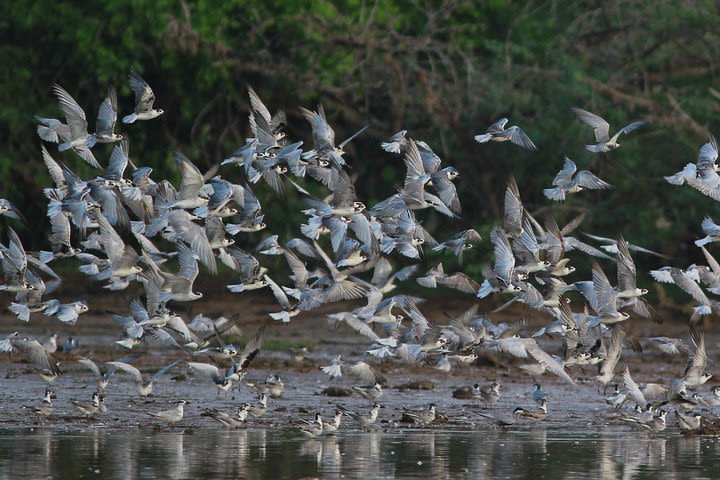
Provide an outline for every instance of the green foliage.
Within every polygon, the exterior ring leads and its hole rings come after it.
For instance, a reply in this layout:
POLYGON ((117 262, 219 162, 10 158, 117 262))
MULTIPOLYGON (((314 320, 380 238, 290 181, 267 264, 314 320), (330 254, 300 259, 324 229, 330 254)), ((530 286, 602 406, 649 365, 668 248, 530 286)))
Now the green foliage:
MULTIPOLYGON (((517 177, 524 200, 531 211, 549 206, 542 194, 567 153, 582 168, 592 168, 616 187, 613 192, 585 193, 544 210, 564 221, 579 212, 591 213, 582 229, 603 235, 625 234, 627 239, 681 257, 689 256, 686 245, 698 234, 701 216, 714 213, 712 201, 698 193, 666 184, 661 177, 676 172, 690 161, 713 128, 720 96, 712 94, 718 70, 713 56, 720 44, 716 28, 718 16, 713 2, 543 1, 525 3, 498 1, 286 1, 91 1, 82 3, 7 0, 0 18, 0 103, 0 195, 14 201, 34 223, 45 222, 40 190, 50 183, 40 156, 33 115, 60 116, 49 86, 56 82, 65 86, 86 110, 92 131, 97 107, 110 83, 118 86, 120 117, 134 105, 126 77, 128 68, 136 68, 154 88, 158 105, 167 113, 153 122, 119 127, 131 140, 131 159, 154 168, 154 177, 179 181, 170 153, 178 148, 205 170, 234 151, 248 134, 246 85, 251 83, 270 107, 288 111, 290 136, 311 143, 310 130, 296 108, 322 102, 340 140, 369 121, 373 129, 349 146, 349 160, 358 173, 358 193, 371 204, 392 193, 403 169, 402 162, 380 151, 377 143, 403 127, 428 143, 463 174, 458 184, 464 209, 463 221, 449 222, 427 214, 426 224, 443 240, 444 232, 472 226, 485 234, 500 216, 505 182, 511 172, 517 177), (592 140, 592 131, 574 120, 568 109, 574 105, 598 112, 617 128, 639 117, 652 124, 622 139, 622 148, 607 155, 594 156, 581 147, 592 140), (471 137, 502 116, 521 126, 541 149, 533 154, 507 144, 477 145, 471 137)), ((296 219, 297 199, 290 194, 290 207, 261 191, 269 223, 281 236, 296 219)), ((94 173, 71 153, 59 154, 51 144, 50 152, 84 177, 94 173)), ((467 256, 466 267, 472 274, 490 254, 487 245, 467 256)), ((97 146, 96 155, 103 164, 111 152, 108 146, 97 146)), ((222 175, 240 182, 241 172, 224 168, 222 175)))

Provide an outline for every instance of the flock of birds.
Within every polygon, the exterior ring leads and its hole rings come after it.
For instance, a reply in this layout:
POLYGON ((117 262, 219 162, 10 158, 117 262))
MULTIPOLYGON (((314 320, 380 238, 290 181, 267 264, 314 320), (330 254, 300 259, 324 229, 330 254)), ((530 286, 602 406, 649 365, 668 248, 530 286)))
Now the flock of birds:
MULTIPOLYGON (((129 373, 141 398, 151 394, 156 381, 172 369, 186 367, 224 393, 241 383, 262 346, 265 327, 259 328, 242 349, 224 340, 238 332, 234 320, 197 317, 189 323, 171 306, 203 298, 193 287, 202 265, 210 274, 217 274, 220 260, 229 292, 236 294, 268 287, 279 304, 268 316, 283 324, 296 316, 334 302, 365 299, 359 308, 327 315, 330 328, 348 327, 369 341, 364 357, 347 363, 339 356, 322 369, 330 378, 355 377, 354 392, 373 403, 368 413, 339 407, 332 420, 302 421, 301 430, 312 437, 337 430, 344 415, 365 429, 376 421, 386 380, 369 359, 395 360, 412 365, 429 365, 440 371, 474 363, 482 351, 500 352, 531 361, 520 368, 535 378, 547 372, 576 387, 571 370, 594 365, 598 386, 613 385, 624 345, 640 350, 639 340, 625 331, 631 317, 655 320, 654 310, 643 298, 648 291, 637 286, 637 272, 631 252, 663 256, 622 239, 587 236, 602 243, 600 249, 573 236, 583 216, 561 227, 550 215, 540 223, 525 209, 515 178, 508 179, 502 222, 490 231, 495 264, 483 266, 481 283, 459 271, 448 273, 441 262, 420 274, 420 262, 398 268, 397 261, 422 261, 428 247, 439 254, 454 255, 461 266, 464 252, 483 240, 472 228, 437 242, 417 215, 430 209, 453 220, 463 211, 454 183, 461 173, 444 163, 426 142, 410 138, 404 129, 381 144, 383 150, 401 158, 406 168, 405 180, 394 194, 368 208, 356 195, 352 171, 343 148, 367 126, 339 144, 322 108, 300 111, 312 128, 313 149, 285 138, 286 116, 281 110, 273 115, 249 87, 251 137, 227 159, 204 172, 179 151, 173 154, 182 181, 177 189, 169 180, 152 179, 152 167, 136 165, 130 158, 127 136, 116 133, 117 95, 112 87, 99 108, 94 134, 89 133, 85 112, 65 88, 52 86, 66 121, 37 116, 37 133, 46 143, 56 143, 60 152, 71 150, 98 171, 94 178, 82 179, 42 145, 40 153, 54 184, 44 190, 51 229, 48 251, 27 252, 15 231, 9 227, 7 245, 0 244, 4 282, 0 289, 15 296, 8 307, 21 323, 41 314, 73 327, 90 307, 84 300, 65 303, 49 298, 62 280, 51 266, 58 259, 75 258, 81 272, 113 292, 139 285, 145 294, 129 300, 128 313, 111 314, 120 336, 116 343, 130 351, 152 340, 179 350, 184 356, 148 378, 127 357, 98 366, 91 358, 74 357, 97 378, 97 389, 90 402, 74 402, 74 407, 89 419, 105 412, 104 390, 119 371, 129 373), (491 295, 508 299, 496 312, 514 303, 524 303, 526 315, 518 322, 497 324, 477 313, 479 304, 442 325, 421 313, 423 298, 392 294, 398 283, 413 278, 424 288, 447 287, 482 299, 491 295), (264 182, 281 199, 292 189, 307 206, 299 237, 283 240, 271 234, 253 246, 248 236, 266 228, 262 206, 252 190, 264 182), (575 272, 569 252, 594 257, 590 280, 569 279, 575 272), (264 255, 282 256, 292 274, 284 282, 262 265, 264 255), (524 333, 531 311, 551 320, 532 335, 524 333), (559 337, 563 348, 553 355, 538 343, 547 336, 559 337), (106 168, 102 168, 95 155, 100 144, 113 145, 106 168), (602 261, 617 263, 617 284, 605 272, 602 261), (241 170, 245 181, 238 184, 222 177, 241 170)), ((663 337, 650 338, 664 353, 688 355, 687 368, 666 384, 636 384, 627 368, 607 401, 622 420, 657 433, 665 428, 666 405, 675 405, 678 425, 689 430, 701 428, 701 410, 720 406, 720 388, 705 396, 700 391, 709 378, 704 337, 696 320, 720 307, 709 295, 720 295, 720 266, 705 246, 720 241, 720 228, 709 216, 701 224, 706 237, 696 242, 709 263, 684 269, 668 266, 650 272, 655 281, 676 284, 697 302, 690 324, 689 341, 663 337)), ((701 148, 697 160, 666 180, 675 185, 686 184, 719 201, 718 148, 713 138, 701 148)), ((17 353, 35 366, 49 383, 63 373, 52 353, 59 347, 14 332, 0 340, 0 351, 17 353)), ((279 375, 269 375, 264 382, 247 385, 261 397, 258 404, 243 403, 235 412, 207 409, 203 414, 233 429, 266 412, 268 398, 281 397, 284 387, 279 375)), ((611 185, 567 158, 544 195, 555 202, 584 190, 612 189, 611 185)), ((618 138, 644 125, 635 120, 610 137, 609 123, 593 113, 573 107, 577 120, 593 128, 595 143, 584 146, 589 152, 606 153, 619 148, 618 138)), ((122 119, 124 124, 151 120, 163 114, 149 85, 132 69, 128 80, 135 95, 135 111, 122 119)), ((536 408, 480 415, 505 428, 521 420, 540 421, 548 416, 548 397, 537 383, 532 393, 536 408)), ((480 143, 507 141, 533 151, 537 147, 522 130, 502 119, 474 138, 480 143)), ((455 391, 458 398, 476 398, 492 406, 501 395, 498 382, 486 388, 476 385, 455 391)), ((436 405, 403 412, 407 419, 421 426, 436 420, 436 405)), ((179 400, 175 408, 150 414, 171 425, 181 420, 187 400, 179 400)), ((41 416, 51 416, 54 391, 48 387, 42 404, 30 409, 41 416)), ((22 221, 24 217, 8 200, 1 200, 0 214, 22 221)))

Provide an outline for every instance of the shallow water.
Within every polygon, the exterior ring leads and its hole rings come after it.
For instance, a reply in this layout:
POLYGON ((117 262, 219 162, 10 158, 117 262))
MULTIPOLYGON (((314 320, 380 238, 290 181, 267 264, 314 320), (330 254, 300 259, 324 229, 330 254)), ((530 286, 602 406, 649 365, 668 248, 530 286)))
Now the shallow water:
POLYGON ((308 439, 295 432, 256 429, 236 431, 200 429, 160 432, 147 429, 63 431, 37 429, 0 431, 0 478, 102 478, 141 479, 146 478, 203 479, 245 478, 250 479, 347 478, 552 478, 584 478, 603 479, 626 478, 716 478, 720 475, 720 441, 710 437, 650 436, 617 429, 582 432, 540 429, 520 432, 472 431, 407 431, 362 433, 349 431, 318 439, 308 439))

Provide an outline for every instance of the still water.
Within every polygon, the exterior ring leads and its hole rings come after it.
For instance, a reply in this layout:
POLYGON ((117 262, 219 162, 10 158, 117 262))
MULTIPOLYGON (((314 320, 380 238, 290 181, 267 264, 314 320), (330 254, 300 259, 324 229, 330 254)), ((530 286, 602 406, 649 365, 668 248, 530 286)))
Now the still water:
POLYGON ((116 430, 95 429, 78 432, 65 432, 39 429, 0 431, 0 478, 143 479, 297 479, 305 477, 331 478, 425 478, 442 479, 487 478, 611 479, 620 478, 720 478, 720 441, 710 437, 648 436, 618 429, 575 432, 557 430, 537 430, 517 432, 471 431, 420 431, 359 433, 347 432, 319 439, 308 439, 295 432, 258 430, 224 431, 200 429, 182 432, 157 432, 142 429, 116 430))

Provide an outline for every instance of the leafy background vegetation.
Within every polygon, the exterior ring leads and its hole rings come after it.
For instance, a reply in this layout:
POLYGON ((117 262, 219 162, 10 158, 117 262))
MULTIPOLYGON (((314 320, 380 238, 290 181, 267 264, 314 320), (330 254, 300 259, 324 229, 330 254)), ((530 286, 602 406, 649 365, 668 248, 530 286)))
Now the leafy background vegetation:
MULTIPOLYGON (((714 130, 720 99, 717 89, 718 13, 715 1, 637 1, 360 1, 142 1, 34 2, 7 0, 0 7, 0 195, 16 203, 35 226, 45 221, 41 190, 50 183, 41 158, 32 115, 60 116, 50 85, 60 83, 84 106, 91 123, 109 84, 118 85, 120 117, 133 107, 126 76, 128 68, 137 69, 154 88, 158 106, 167 113, 157 120, 119 128, 130 137, 131 159, 154 168, 154 177, 178 179, 170 153, 180 149, 204 169, 230 155, 248 136, 246 85, 252 84, 272 110, 283 107, 290 115, 289 136, 311 142, 310 129, 296 108, 322 102, 340 140, 369 122, 372 129, 351 145, 348 158, 358 174, 358 193, 370 205, 392 193, 403 169, 401 160, 381 151, 378 143, 402 128, 426 141, 462 174, 458 184, 465 214, 456 222, 425 214, 426 225, 442 239, 443 232, 472 226, 485 233, 501 215, 503 190, 509 173, 516 175, 528 210, 555 215, 561 223, 582 212, 590 214, 581 229, 610 237, 622 232, 628 240, 668 253, 680 267, 698 256, 691 242, 700 235, 699 220, 717 210, 713 201, 694 191, 669 185, 661 177, 679 171, 714 130), (582 168, 591 168, 616 187, 612 192, 587 192, 553 206, 541 196, 566 154, 582 168), (622 149, 597 157, 582 148, 593 138, 589 129, 573 120, 571 105, 593 110, 618 128, 637 118, 650 122, 648 126, 622 139, 622 149), (530 153, 509 144, 477 145, 472 137, 503 115, 524 128, 540 149, 530 153)), ((296 234, 283 203, 258 188, 274 233, 296 234)), ((54 155, 86 177, 93 173, 70 153, 63 155, 50 148, 54 155)), ((100 145, 95 153, 102 163, 111 151, 100 145)), ((27 240, 39 249, 42 240, 35 234, 27 240)), ((239 181, 240 173, 223 170, 223 175, 239 181)), ((649 266, 658 267, 657 260, 643 259, 649 266)), ((486 244, 475 259, 488 255, 486 244)), ((469 272, 478 272, 470 256, 469 272)))

